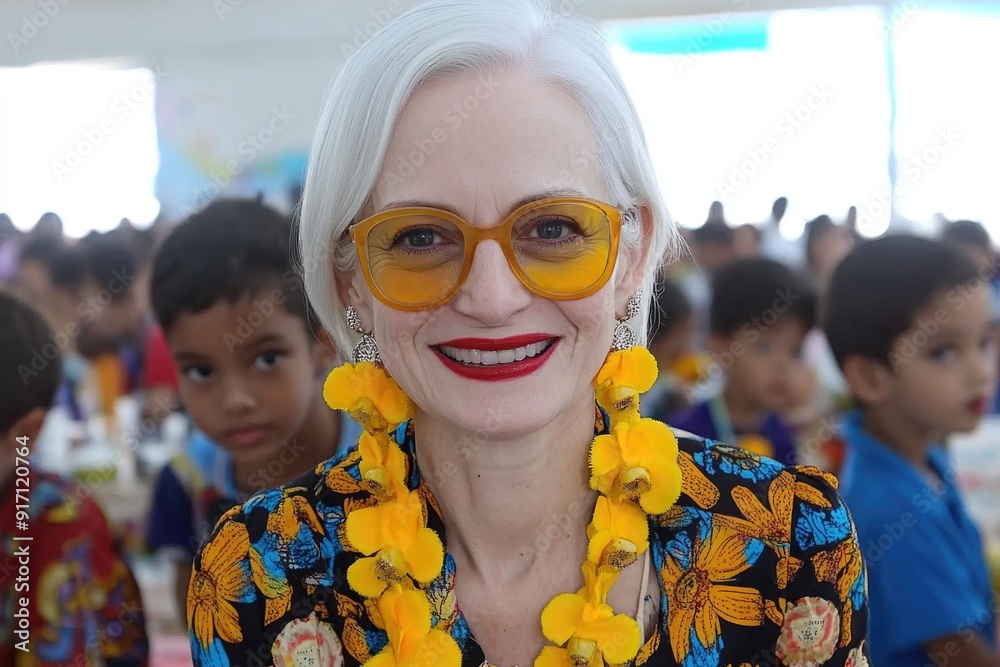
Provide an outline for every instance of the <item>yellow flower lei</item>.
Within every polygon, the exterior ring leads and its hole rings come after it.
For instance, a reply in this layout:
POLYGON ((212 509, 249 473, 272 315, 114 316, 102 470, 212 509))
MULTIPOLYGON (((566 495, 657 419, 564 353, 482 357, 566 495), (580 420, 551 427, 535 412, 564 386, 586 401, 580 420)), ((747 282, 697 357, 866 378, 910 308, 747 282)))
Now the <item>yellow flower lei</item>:
MULTIPOLYGON (((611 352, 594 381, 597 402, 610 416, 610 433, 596 437, 590 451, 591 488, 600 492, 588 530, 588 548, 582 571, 585 584, 578 592, 559 594, 544 607, 540 618, 544 637, 554 645, 545 647, 534 662, 534 667, 601 667, 625 663, 635 658, 641 647, 637 621, 626 614, 616 614, 606 598, 621 571, 644 555, 649 546, 648 516, 667 511, 680 496, 681 479, 676 438, 666 425, 639 415, 639 394, 649 390, 657 378, 656 361, 644 346, 611 352)), ((413 414, 412 404, 392 378, 381 368, 369 362, 338 367, 327 377, 323 396, 331 408, 348 412, 365 430, 359 442, 361 485, 371 492, 376 505, 353 510, 346 516, 347 547, 364 555, 347 570, 348 585, 374 605, 373 623, 386 630, 389 641, 383 651, 364 664, 368 667, 460 667, 461 651, 450 634, 431 628, 431 605, 421 587, 437 579, 443 566, 444 549, 439 535, 426 525, 426 512, 419 494, 407 487, 405 455, 388 434, 413 414)))

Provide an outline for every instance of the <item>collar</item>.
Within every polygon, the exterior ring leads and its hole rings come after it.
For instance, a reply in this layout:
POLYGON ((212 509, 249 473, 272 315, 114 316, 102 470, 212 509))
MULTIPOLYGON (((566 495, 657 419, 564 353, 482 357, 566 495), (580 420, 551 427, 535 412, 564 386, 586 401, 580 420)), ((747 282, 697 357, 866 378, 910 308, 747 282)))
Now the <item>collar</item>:
MULTIPOLYGON (((867 465, 890 473, 894 476, 930 488, 928 481, 915 466, 901 456, 889 445, 873 436, 864 428, 862 411, 853 409, 843 417, 840 427, 840 432, 848 448, 848 460, 853 465, 846 465, 842 481, 846 488, 853 479, 855 466, 860 459, 865 459, 867 465)), ((954 488, 952 471, 947 455, 939 445, 933 443, 927 450, 927 463, 941 479, 949 491, 954 488)))

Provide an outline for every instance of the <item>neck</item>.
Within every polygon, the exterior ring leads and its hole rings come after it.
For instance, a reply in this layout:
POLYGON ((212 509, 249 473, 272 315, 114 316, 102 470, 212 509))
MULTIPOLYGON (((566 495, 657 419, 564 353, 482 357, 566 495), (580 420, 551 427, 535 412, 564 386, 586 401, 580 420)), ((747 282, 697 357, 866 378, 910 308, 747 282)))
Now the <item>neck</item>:
POLYGON ((932 444, 935 436, 929 429, 922 428, 903 418, 891 409, 869 409, 865 411, 862 422, 865 430, 877 439, 887 445, 910 463, 920 468, 927 468, 927 451, 932 444))
POLYGON ((734 431, 755 431, 760 425, 764 412, 758 405, 741 394, 729 384, 723 392, 723 399, 732 427, 734 431))
POLYGON ((276 475, 266 461, 263 466, 258 463, 242 462, 234 462, 233 466, 234 482, 237 488, 246 493, 251 493, 267 488, 283 485, 314 469, 316 465, 335 455, 340 438, 341 426, 341 415, 327 407, 321 396, 317 396, 302 426, 296 435, 284 443, 277 460, 282 464, 276 475))
POLYGON ((441 508, 447 534, 447 548, 465 569, 499 587, 544 562, 577 562, 586 549, 586 528, 592 517, 596 493, 589 488, 588 452, 594 437, 595 404, 592 394, 581 398, 574 407, 536 432, 517 438, 492 437, 479 432, 457 431, 454 426, 419 413, 414 421, 420 472, 441 508))

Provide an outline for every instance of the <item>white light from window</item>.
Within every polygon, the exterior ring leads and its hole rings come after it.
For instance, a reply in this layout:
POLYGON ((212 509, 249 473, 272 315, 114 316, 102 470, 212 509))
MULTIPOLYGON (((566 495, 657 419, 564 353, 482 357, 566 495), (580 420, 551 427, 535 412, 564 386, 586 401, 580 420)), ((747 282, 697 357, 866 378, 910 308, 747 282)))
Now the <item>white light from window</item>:
MULTIPOLYGON (((667 55, 638 54, 618 45, 613 52, 641 117, 666 203, 680 223, 691 228, 703 224, 712 201, 722 201, 729 223, 763 222, 769 215, 773 201, 780 196, 788 197, 788 209, 782 224, 782 234, 798 237, 806 221, 823 213, 842 220, 853 204, 866 213, 868 224, 882 224, 867 210, 880 193, 888 191, 889 99, 882 17, 878 9, 862 7, 849 9, 777 12, 767 18, 767 48, 667 55)), ((703 30, 711 34, 713 17, 705 17, 703 30)))
POLYGON ((54 64, 0 69, 0 133, 0 207, 20 229, 30 229, 44 212, 53 211, 63 219, 65 234, 79 238, 91 230, 104 231, 116 227, 122 218, 128 218, 139 227, 150 224, 160 212, 154 189, 159 162, 155 117, 155 78, 148 69, 117 69, 92 65, 54 64))

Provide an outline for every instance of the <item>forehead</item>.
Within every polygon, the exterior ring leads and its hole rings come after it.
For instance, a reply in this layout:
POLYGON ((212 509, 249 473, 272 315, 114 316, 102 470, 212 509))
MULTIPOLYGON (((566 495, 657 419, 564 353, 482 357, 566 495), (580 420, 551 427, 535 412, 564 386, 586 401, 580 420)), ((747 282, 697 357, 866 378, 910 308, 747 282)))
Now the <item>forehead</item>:
POLYGON ((252 297, 248 296, 235 303, 220 301, 198 313, 186 312, 179 315, 168 333, 168 338, 175 354, 199 354, 209 356, 221 355, 228 356, 265 339, 279 342, 295 342, 307 336, 305 324, 300 318, 292 314, 278 300, 271 297, 271 291, 252 297))
POLYGON ((972 332, 977 335, 988 326, 993 318, 992 293, 988 286, 977 281, 970 284, 961 285, 938 293, 924 307, 917 311, 911 330, 919 329, 930 335, 930 332, 953 333, 972 332))
POLYGON ((588 197, 607 202, 607 192, 596 162, 595 138, 583 110, 575 100, 555 86, 521 73, 496 72, 489 74, 460 74, 429 81, 419 87, 405 106, 397 125, 387 158, 372 197, 373 210, 379 210, 395 202, 416 200, 445 203, 475 222, 491 223, 519 199, 550 190, 576 190, 588 197))

